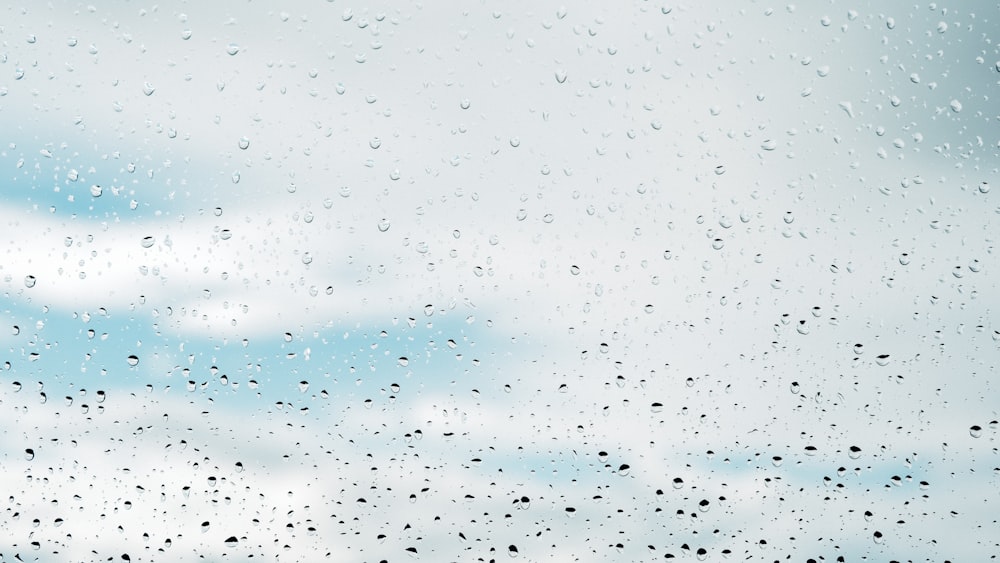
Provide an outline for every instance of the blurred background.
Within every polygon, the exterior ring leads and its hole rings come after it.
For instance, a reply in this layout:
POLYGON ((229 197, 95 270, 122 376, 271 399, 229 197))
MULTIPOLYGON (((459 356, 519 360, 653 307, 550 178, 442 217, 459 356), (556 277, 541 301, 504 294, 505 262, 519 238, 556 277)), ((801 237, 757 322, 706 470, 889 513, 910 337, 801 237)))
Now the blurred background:
POLYGON ((996 2, 712 3, 299 1, 35 3, 0 5, 0 490, 0 561, 183 560, 491 561, 790 560, 799 561, 986 560, 1000 553, 997 360, 1000 343, 995 252, 1000 158, 1000 11, 996 2))

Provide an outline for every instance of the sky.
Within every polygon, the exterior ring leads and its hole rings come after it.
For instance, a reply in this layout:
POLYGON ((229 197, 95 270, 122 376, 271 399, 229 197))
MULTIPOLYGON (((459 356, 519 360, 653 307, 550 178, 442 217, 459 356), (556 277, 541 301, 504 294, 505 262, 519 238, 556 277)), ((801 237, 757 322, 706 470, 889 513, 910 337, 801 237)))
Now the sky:
POLYGON ((987 560, 997 556, 998 420, 995 242, 1000 66, 996 2, 710 3, 388 2, 137 2, 0 6, 0 323, 0 480, 0 561, 130 560, 429 561, 816 560, 987 560))

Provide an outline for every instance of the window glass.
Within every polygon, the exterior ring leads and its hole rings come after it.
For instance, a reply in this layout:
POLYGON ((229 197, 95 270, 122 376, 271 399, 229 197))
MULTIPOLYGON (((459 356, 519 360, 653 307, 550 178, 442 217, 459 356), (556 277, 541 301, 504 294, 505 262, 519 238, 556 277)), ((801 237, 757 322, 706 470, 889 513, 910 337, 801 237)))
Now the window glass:
POLYGON ((429 1, 8 3, 0 8, 0 281, 0 561, 332 560, 337 561, 632 561, 660 559, 758 561, 984 561, 998 554, 998 346, 996 245, 1000 62, 997 7, 988 3, 814 2, 433 2, 429 1))

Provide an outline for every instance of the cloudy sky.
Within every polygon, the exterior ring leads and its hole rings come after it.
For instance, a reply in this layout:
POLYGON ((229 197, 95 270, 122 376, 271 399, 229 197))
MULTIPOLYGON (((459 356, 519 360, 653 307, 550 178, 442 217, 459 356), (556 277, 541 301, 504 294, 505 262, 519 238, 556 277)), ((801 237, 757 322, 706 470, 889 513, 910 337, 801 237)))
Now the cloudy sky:
POLYGON ((1000 24, 996 2, 706 3, 352 2, 330 1, 0 5, 0 282, 3 286, 0 334, 0 561, 106 560, 469 561, 516 558, 529 561, 748 560, 985 560, 1000 553, 997 358, 1000 351, 994 226, 998 224, 1000 24))

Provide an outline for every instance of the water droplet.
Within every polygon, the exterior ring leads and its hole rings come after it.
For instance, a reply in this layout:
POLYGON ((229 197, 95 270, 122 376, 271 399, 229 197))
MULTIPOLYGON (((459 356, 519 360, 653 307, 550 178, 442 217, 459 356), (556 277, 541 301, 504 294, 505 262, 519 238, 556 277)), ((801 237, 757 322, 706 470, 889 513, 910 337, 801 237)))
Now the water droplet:
POLYGON ((101 197, 101 196, 103 192, 103 188, 99 185, 94 184, 90 188, 90 192, 92 196, 92 197, 96 198, 101 197))
POLYGON ((861 449, 857 446, 850 446, 848 455, 851 459, 858 460, 861 456, 861 449))
POLYGON ((983 194, 989 193, 990 189, 990 186, 988 182, 984 181, 980 183, 979 188, 979 192, 983 194))
POLYGON ((234 536, 230 536, 230 537, 226 539, 224 543, 226 547, 236 547, 238 543, 238 539, 234 536))
POLYGON ((150 96, 155 92, 155 88, 149 81, 143 83, 143 92, 146 96, 150 96))
POLYGON ((239 139, 238 145, 241 150, 247 150, 250 145, 250 141, 248 137, 244 136, 239 139))
POLYGON ((397 361, 400 366, 404 367, 408 366, 409 362, 408 358, 404 356, 400 357, 399 357, 397 361))
POLYGON ((960 101, 952 99, 950 103, 950 107, 953 112, 958 113, 962 111, 962 107, 963 107, 960 101))
POLYGON ((188 40, 192 37, 193 33, 191 29, 185 29, 181 31, 181 38, 184 40, 188 40))
POLYGON ((135 355, 130 355, 127 357, 127 361, 128 365, 133 367, 137 366, 139 362, 139 358, 135 355))
POLYGON ((36 284, 36 277, 33 275, 27 275, 24 279, 24 283, 27 288, 33 288, 36 284))
POLYGON ((517 137, 512 137, 509 142, 511 147, 517 148, 520 144, 520 139, 517 137))
POLYGON ((233 43, 231 43, 227 46, 226 51, 229 55, 233 56, 239 53, 240 52, 240 48, 237 44, 233 43))
POLYGON ((890 354, 880 354, 875 359, 876 363, 880 366, 887 366, 890 362, 890 354))
POLYGON ((971 436, 974 438, 978 438, 981 437, 982 433, 982 428, 978 425, 975 425, 971 426, 969 431, 971 436))
POLYGON ((372 137, 374 138, 370 139, 369 144, 370 148, 374 149, 378 149, 381 145, 381 139, 378 137, 372 137))
POLYGON ((31 448, 26 448, 25 451, 25 458, 30 461, 34 458, 35 454, 34 450, 31 448))
POLYGON ((566 71, 561 69, 555 70, 555 78, 557 82, 561 84, 566 82, 568 76, 566 71))
POLYGON ((465 99, 461 100, 460 105, 461 109, 466 110, 470 108, 471 107, 471 103, 469 99, 465 99))
POLYGON ((378 222, 377 227, 380 232, 386 232, 389 230, 390 226, 390 222, 386 219, 383 218, 382 220, 378 222))
POLYGON ((152 236, 146 236, 141 239, 140 243, 143 248, 151 248, 155 243, 155 238, 152 236))

